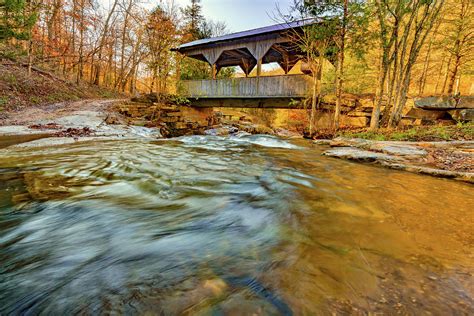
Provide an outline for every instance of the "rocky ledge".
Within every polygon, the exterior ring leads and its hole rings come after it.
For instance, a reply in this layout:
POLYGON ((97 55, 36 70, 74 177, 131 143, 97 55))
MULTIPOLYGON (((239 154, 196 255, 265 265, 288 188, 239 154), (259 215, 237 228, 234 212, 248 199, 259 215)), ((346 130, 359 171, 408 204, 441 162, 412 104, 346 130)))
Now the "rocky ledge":
POLYGON ((474 184, 474 141, 434 142, 407 142, 385 141, 375 141, 360 139, 337 138, 331 141, 316 141, 317 144, 329 144, 332 148, 324 152, 323 155, 360 162, 377 164, 389 168, 446 178, 456 179, 474 184))

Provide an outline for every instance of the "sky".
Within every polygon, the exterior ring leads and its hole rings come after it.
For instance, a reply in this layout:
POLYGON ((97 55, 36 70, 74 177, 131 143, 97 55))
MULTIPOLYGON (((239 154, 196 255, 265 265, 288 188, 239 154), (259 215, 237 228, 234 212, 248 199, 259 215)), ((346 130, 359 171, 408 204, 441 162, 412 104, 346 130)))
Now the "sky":
MULTIPOLYGON (((294 0, 201 0, 201 4, 203 11, 203 15, 207 18, 216 21, 222 21, 226 23, 230 32, 236 32, 271 25, 279 22, 275 18, 278 5, 283 12, 286 12, 290 4, 294 0)), ((175 0, 177 4, 183 7, 189 4, 191 0, 175 0)))

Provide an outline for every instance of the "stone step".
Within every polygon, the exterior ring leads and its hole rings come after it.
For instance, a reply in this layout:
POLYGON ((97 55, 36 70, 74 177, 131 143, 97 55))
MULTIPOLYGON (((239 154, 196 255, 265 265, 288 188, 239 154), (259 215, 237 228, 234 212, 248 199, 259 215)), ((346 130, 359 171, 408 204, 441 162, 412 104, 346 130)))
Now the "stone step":
POLYGON ((371 113, 360 111, 351 111, 353 112, 348 112, 347 115, 351 117, 371 117, 371 113))
POLYGON ((189 123, 183 122, 176 122, 174 125, 175 128, 178 129, 185 129, 189 128, 189 123))
POLYGON ((162 115, 162 117, 178 117, 183 116, 183 112, 182 114, 179 110, 178 112, 164 112, 162 115))
POLYGON ((160 120, 161 122, 168 123, 175 123, 179 121, 179 117, 161 117, 160 120))

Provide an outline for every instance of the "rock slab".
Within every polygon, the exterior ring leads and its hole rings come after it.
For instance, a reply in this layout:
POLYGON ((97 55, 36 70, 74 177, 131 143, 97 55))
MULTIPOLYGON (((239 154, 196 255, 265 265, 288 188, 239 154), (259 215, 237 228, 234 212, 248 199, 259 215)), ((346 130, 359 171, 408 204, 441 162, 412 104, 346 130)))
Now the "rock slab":
MULTIPOLYGON (((471 162, 474 161, 474 142, 409 142, 379 141, 360 139, 337 138, 328 143, 333 148, 324 152, 323 155, 343 159, 360 162, 373 163, 393 169, 434 176, 459 180, 471 183, 474 183, 474 167, 471 162)), ((314 144, 328 144, 319 141, 314 144)))

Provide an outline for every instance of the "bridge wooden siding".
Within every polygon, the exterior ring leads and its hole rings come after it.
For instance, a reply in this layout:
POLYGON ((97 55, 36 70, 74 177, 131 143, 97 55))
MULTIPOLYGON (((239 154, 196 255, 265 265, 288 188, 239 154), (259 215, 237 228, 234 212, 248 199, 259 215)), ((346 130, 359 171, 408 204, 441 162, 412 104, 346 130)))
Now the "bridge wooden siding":
POLYGON ((240 78, 234 78, 215 80, 197 80, 181 81, 181 87, 183 95, 189 98, 269 98, 283 97, 294 98, 305 98, 311 89, 311 78, 305 75, 286 75, 284 76, 268 76, 240 78))

